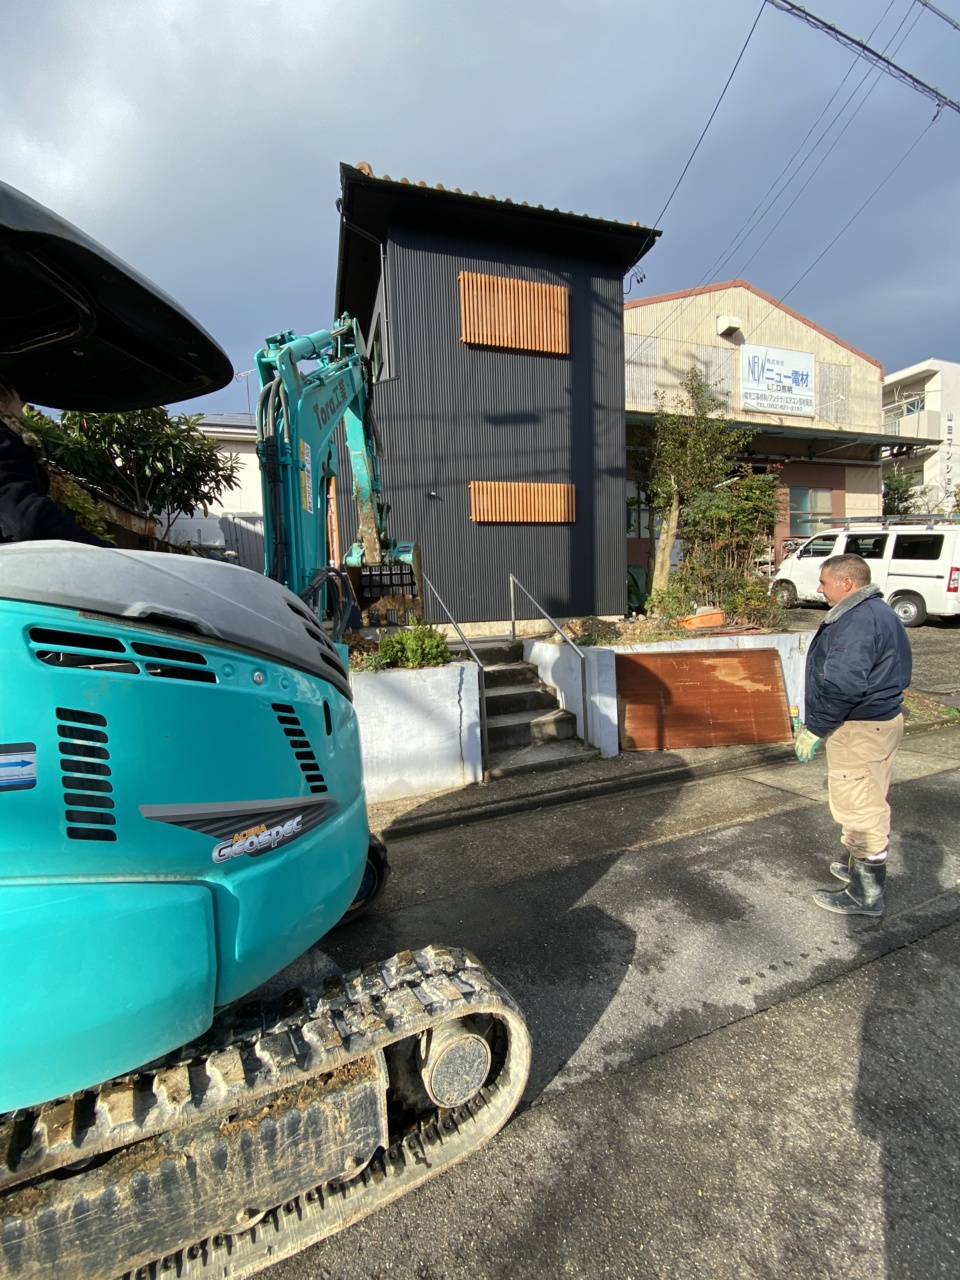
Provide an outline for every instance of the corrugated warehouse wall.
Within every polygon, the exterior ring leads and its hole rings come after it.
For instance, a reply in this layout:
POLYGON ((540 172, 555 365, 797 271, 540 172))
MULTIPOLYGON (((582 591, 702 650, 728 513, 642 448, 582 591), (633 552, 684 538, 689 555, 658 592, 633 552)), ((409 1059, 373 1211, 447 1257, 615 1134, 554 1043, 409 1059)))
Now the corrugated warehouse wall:
MULTIPOLYGON (((618 269, 561 261, 500 245, 472 244, 396 228, 386 246, 389 376, 375 386, 374 409, 384 444, 383 477, 391 536, 421 543, 424 569, 458 621, 492 621, 509 618, 508 574, 512 572, 553 616, 622 613, 625 607, 624 389, 622 283, 618 269), (571 355, 550 355, 469 345, 461 341, 460 275, 464 270, 567 287, 569 293, 571 355), (576 485, 575 523, 476 523, 469 518, 471 481, 576 485)), ((337 483, 342 548, 352 540, 358 522, 349 495, 353 484, 341 453, 341 478, 337 483)))

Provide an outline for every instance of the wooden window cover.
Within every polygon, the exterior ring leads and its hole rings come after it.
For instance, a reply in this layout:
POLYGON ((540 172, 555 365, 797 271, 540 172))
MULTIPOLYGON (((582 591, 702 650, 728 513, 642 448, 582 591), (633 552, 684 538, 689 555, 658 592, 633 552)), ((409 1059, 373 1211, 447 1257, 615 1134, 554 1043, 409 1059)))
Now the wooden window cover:
POLYGON ((774 649, 616 655, 616 681, 620 744, 623 751, 783 742, 789 741, 792 735, 779 653, 774 649))
POLYGON ((471 481, 469 485, 470 495, 470 518, 477 522, 518 523, 575 523, 575 485, 562 483, 543 483, 471 481))
POLYGON ((566 286, 551 285, 504 277, 462 271, 459 275, 461 320, 461 342, 472 344, 555 354, 569 354, 569 291, 566 286))

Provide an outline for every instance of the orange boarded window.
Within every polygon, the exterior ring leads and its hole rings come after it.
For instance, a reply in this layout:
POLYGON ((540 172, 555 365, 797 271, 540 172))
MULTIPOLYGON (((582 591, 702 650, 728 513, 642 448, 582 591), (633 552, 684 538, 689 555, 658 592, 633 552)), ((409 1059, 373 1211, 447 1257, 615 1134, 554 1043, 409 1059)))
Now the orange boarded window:
POLYGON ((469 486, 470 494, 470 518, 477 522, 520 523, 575 523, 575 488, 573 484, 551 483, 527 483, 472 481, 469 486))
POLYGON ((462 271, 459 276, 461 317, 461 341, 465 343, 555 354, 570 354, 568 291, 566 287, 462 271))

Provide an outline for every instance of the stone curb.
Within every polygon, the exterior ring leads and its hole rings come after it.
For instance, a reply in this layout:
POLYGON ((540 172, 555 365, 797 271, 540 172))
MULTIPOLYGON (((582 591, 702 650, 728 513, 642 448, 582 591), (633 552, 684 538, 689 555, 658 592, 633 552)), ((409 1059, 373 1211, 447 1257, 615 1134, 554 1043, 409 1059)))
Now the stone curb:
MULTIPOLYGON (((379 833, 386 839, 399 839, 516 815, 575 802, 663 786, 671 786, 786 762, 794 758, 790 747, 778 743, 739 753, 729 760, 700 765, 684 765, 579 783, 573 782, 543 789, 526 791, 508 798, 491 798, 480 803, 454 805, 448 810, 432 814, 404 815, 389 822, 379 833)), ((946 727, 960 727, 960 722, 952 719, 905 725, 905 734, 914 735, 946 727)), ((571 771, 569 767, 559 772, 568 780, 571 771)))

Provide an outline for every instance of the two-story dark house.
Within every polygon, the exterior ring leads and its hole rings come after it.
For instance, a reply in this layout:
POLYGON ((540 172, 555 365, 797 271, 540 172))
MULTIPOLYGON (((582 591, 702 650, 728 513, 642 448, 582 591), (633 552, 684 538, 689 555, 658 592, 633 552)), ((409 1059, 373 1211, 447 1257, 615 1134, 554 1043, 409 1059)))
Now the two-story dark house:
MULTIPOLYGON (((552 616, 623 613, 626 602, 623 277, 653 245, 659 233, 646 228, 372 175, 369 166, 343 167, 336 311, 357 318, 367 339, 375 376, 374 411, 384 450, 383 471, 391 535, 421 544, 424 569, 458 622, 494 621, 509 617, 508 575, 512 572, 552 616)), ((350 544, 357 523, 345 458, 337 487, 340 549, 350 544)), ((428 603, 427 616, 440 620, 428 603)))

